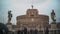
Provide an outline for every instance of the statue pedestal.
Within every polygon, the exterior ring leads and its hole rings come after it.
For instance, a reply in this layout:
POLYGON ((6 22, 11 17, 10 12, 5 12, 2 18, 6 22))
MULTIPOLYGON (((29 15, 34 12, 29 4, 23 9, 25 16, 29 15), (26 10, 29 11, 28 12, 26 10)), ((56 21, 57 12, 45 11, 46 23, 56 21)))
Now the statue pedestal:
POLYGON ((51 25, 51 29, 56 29, 56 22, 52 22, 51 25))
POLYGON ((12 29, 12 23, 8 22, 10 23, 7 23, 8 30, 11 31, 12 29))

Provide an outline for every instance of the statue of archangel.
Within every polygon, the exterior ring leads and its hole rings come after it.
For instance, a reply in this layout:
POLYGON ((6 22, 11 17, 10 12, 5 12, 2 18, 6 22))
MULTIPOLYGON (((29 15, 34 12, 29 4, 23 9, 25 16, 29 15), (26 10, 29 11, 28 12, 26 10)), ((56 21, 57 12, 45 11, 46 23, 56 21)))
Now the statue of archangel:
POLYGON ((53 21, 54 23, 56 20, 56 16, 54 10, 52 10, 51 14, 51 18, 53 21))
POLYGON ((12 16, 11 11, 8 11, 8 22, 10 22, 12 18, 12 16))

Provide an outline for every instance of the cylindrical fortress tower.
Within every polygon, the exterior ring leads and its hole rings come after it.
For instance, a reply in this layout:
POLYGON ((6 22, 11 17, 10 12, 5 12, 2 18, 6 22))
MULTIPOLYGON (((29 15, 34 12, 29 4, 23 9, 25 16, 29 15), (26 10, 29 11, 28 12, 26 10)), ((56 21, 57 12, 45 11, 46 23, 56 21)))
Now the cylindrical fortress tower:
POLYGON ((34 30, 37 29, 38 30, 42 30, 46 28, 47 27, 49 27, 49 16, 45 15, 40 15, 38 14, 38 10, 36 9, 28 9, 26 15, 17 16, 17 28, 20 30, 24 29, 24 27, 28 29, 26 30, 32 30, 30 29, 34 30))

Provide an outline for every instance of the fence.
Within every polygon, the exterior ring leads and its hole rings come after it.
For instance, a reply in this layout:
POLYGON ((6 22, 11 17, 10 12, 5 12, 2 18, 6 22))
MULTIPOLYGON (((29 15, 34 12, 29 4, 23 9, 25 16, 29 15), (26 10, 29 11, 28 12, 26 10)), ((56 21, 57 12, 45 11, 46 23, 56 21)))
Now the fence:
MULTIPOLYGON (((40 31, 35 30, 37 31, 30 30, 32 31, 27 31, 21 30, 23 31, 16 31, 12 32, 14 31, 9 31, 8 34, 45 34, 45 31, 44 30, 40 31)), ((60 34, 60 30, 56 30, 52 29, 54 30, 49 30, 49 33, 47 34, 60 34)))

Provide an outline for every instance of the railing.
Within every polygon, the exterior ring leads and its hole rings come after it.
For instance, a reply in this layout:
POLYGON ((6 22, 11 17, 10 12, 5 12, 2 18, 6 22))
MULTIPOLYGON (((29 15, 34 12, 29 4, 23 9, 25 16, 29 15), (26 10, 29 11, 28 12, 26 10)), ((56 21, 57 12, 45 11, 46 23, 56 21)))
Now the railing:
MULTIPOLYGON (((45 31, 24 31, 26 32, 22 31, 16 31, 12 32, 14 31, 9 31, 9 33, 7 34, 45 34, 45 31)), ((49 30, 48 34, 60 34, 60 30, 58 30, 60 29, 56 30, 52 29, 54 30, 49 30)))

